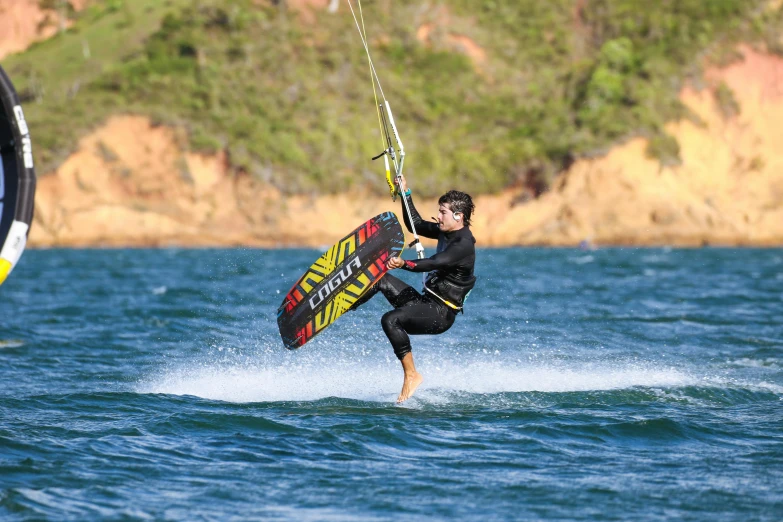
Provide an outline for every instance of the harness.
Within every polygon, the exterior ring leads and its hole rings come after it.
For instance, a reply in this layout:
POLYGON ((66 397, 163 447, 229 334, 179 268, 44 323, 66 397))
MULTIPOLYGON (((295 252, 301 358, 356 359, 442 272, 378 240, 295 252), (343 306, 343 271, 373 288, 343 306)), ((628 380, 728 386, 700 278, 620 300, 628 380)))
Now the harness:
POLYGON ((464 313, 463 307, 456 305, 445 299, 426 286, 424 286, 424 290, 436 298, 448 307, 457 312, 464 313))

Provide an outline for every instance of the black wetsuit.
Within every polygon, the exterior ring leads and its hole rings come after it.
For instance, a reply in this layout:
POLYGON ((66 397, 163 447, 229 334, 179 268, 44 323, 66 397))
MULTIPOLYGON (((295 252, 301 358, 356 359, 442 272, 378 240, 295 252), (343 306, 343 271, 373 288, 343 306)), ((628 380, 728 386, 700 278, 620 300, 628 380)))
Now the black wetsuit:
MULTIPOLYGON (((473 272, 475 260, 475 240, 468 226, 459 230, 447 233, 441 232, 437 223, 424 221, 415 208, 410 196, 406 196, 417 233, 421 236, 438 240, 437 253, 430 258, 418 260, 407 260, 403 269, 415 272, 430 272, 426 279, 425 290, 421 293, 394 276, 387 274, 364 296, 354 305, 353 310, 381 292, 395 309, 384 314, 381 320, 382 326, 394 349, 396 356, 401 360, 411 349, 409 334, 414 335, 443 333, 451 327, 458 312, 462 310, 464 299, 475 284, 473 272)), ((403 203, 403 215, 406 226, 411 231, 411 225, 403 203)))

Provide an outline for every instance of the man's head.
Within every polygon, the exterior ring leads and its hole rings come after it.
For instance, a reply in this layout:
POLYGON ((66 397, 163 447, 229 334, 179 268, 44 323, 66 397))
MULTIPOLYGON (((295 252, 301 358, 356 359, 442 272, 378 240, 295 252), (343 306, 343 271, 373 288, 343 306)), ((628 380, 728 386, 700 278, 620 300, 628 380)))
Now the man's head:
POLYGON ((439 206, 438 220, 439 226, 442 231, 447 232, 460 229, 463 225, 467 227, 471 225, 470 219, 475 207, 471 197, 467 194, 459 191, 451 190, 440 197, 438 202, 439 206))

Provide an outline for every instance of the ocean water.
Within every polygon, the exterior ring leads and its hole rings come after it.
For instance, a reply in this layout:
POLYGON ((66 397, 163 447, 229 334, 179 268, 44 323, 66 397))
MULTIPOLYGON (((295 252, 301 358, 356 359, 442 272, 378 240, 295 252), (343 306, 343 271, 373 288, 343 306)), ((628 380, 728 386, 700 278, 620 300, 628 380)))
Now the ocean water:
MULTIPOLYGON (((315 250, 50 250, 28 251, 0 292, 0 520, 453 520, 783 520, 783 250, 559 249, 479 250, 477 265, 479 283, 454 327, 444 335, 414 337, 414 356, 425 381, 416 396, 402 405, 395 404, 402 372, 380 327, 379 316, 389 307, 381 296, 340 321, 298 352, 285 351, 276 331, 276 309, 289 287, 319 253, 315 250)), ((413 284, 418 275, 402 273, 413 284)))

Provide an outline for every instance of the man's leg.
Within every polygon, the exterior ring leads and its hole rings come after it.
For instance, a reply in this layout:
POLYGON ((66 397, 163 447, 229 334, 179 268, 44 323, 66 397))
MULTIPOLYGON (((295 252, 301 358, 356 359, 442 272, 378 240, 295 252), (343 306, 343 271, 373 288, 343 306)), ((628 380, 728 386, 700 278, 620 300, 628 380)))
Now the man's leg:
POLYGON ((424 379, 416 370, 411 349, 409 334, 415 335, 424 334, 437 334, 442 333, 449 329, 454 321, 454 315, 442 306, 433 303, 420 301, 419 303, 412 303, 386 313, 381 320, 383 328, 393 347, 395 354, 401 362, 405 375, 402 389, 397 402, 402 402, 408 399, 424 379))
POLYGON ((397 278, 389 274, 385 274, 378 282, 350 307, 349 311, 353 311, 373 298, 378 292, 382 293, 393 307, 397 308, 413 299, 421 297, 419 293, 409 285, 397 278))
POLYGON ((418 387, 423 381, 423 376, 416 371, 412 352, 409 351, 401 360, 404 372, 404 379, 402 389, 398 397, 397 402, 399 403, 403 402, 412 396, 418 387))

